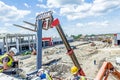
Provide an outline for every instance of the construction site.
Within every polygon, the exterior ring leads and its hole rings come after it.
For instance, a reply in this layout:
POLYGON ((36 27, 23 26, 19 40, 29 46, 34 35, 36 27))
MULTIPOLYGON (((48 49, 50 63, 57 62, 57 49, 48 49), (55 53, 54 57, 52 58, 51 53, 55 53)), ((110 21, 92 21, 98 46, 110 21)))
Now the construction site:
POLYGON ((0 80, 6 80, 4 79, 11 80, 43 80, 38 78, 36 75, 39 69, 41 69, 49 71, 49 75, 53 78, 51 79, 43 79, 46 80, 72 80, 73 76, 70 71, 72 66, 76 66, 78 69, 78 74, 81 76, 85 76, 86 79, 83 80, 120 80, 120 54, 119 40, 119 36, 115 35, 112 36, 106 39, 107 38, 100 40, 97 39, 93 40, 74 40, 71 42, 68 41, 60 24, 60 23, 59 19, 54 19, 51 11, 43 13, 37 15, 35 24, 25 21, 24 22, 35 27, 35 29, 26 28, 26 27, 15 24, 13 25, 27 30, 34 31, 36 34, 37 32, 37 37, 36 50, 29 54, 22 55, 20 54, 15 56, 14 58, 19 59, 17 68, 14 68, 13 71, 16 70, 16 73, 8 75, 3 73, 0 73, 0 80), (44 48, 42 48, 42 29, 47 30, 50 28, 56 28, 59 34, 61 39, 63 42, 62 44, 51 46, 44 48), (20 68, 20 72, 19 70, 20 68))

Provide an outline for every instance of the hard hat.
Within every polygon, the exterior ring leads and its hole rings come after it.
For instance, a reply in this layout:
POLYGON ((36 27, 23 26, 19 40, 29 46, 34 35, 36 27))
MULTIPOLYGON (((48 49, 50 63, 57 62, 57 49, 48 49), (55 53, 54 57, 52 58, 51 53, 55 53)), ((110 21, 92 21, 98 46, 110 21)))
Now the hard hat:
POLYGON ((71 73, 74 74, 76 74, 78 72, 78 68, 75 66, 74 65, 71 69, 71 73))
POLYGON ((13 47, 9 50, 12 51, 15 55, 17 53, 17 49, 14 47, 13 47))
POLYGON ((45 70, 41 68, 41 69, 38 70, 38 72, 43 71, 45 70))

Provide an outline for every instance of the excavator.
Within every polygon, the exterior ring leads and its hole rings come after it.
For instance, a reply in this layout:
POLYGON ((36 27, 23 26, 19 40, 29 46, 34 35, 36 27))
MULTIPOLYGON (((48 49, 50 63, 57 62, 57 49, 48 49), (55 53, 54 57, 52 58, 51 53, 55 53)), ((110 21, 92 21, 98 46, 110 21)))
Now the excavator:
MULTIPOLYGON (((67 50, 67 54, 69 55, 71 59, 74 64, 79 70, 78 72, 80 76, 86 76, 76 57, 73 50, 68 42, 66 37, 64 33, 60 24, 60 22, 58 18, 54 19, 52 15, 52 13, 53 12, 49 11, 44 13, 38 14, 39 15, 35 18, 39 19, 38 18, 42 21, 42 29, 47 30, 50 28, 56 28, 65 46, 67 50), (46 17, 46 14, 50 14, 48 15, 46 17)), ((107 80, 110 73, 111 74, 117 79, 115 80, 120 80, 120 72, 117 71, 113 65, 109 62, 104 62, 102 66, 98 72, 97 76, 92 80, 107 80)), ((31 30, 31 29, 20 26, 19 25, 15 25, 15 26, 24 28, 25 29, 29 29, 27 30, 35 31, 36 33, 37 29, 36 31, 37 27, 37 24, 32 24, 28 22, 25 22, 34 26, 36 26, 35 30, 31 30)), ((89 80, 88 78, 87 80, 89 80)))

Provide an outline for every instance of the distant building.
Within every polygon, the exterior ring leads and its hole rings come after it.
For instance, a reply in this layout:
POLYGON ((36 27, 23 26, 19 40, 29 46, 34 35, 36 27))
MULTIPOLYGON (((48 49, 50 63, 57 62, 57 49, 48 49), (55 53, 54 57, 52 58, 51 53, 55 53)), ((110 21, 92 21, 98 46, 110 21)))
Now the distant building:
MULTIPOLYGON (((52 41, 53 45, 63 44, 63 42, 61 38, 59 37, 57 38, 53 38, 52 41)), ((68 41, 69 42, 73 42, 74 41, 73 37, 66 37, 68 41)))
MULTIPOLYGON (((63 44, 63 42, 61 38, 59 37, 51 38, 53 37, 43 37, 42 40, 42 46, 45 47, 56 45, 63 44)), ((74 41, 73 37, 67 37, 68 42, 73 42, 74 41)))
POLYGON ((53 45, 52 40, 52 38, 50 37, 46 37, 42 38, 42 46, 44 47, 48 46, 52 46, 53 45))
MULTIPOLYGON (((12 47, 13 47, 17 48, 18 52, 26 51, 27 50, 31 50, 31 47, 34 47, 36 50, 36 41, 37 43, 36 39, 37 41, 36 34, 0 34, 0 54, 2 54, 7 51, 12 47)), ((59 37, 60 38, 45 37, 43 38, 42 39, 42 47, 45 47, 43 48, 50 46, 61 44, 63 44, 63 42, 61 38, 59 37)), ((73 37, 67 37, 67 39, 69 42, 73 42, 73 37)))
POLYGON ((18 52, 20 52, 26 50, 30 50, 32 44, 35 48, 36 42, 36 35, 34 34, 0 34, 0 44, 3 44, 1 45, 0 46, 0 53, 3 53, 7 51, 12 47, 13 47, 17 48, 18 52))
POLYGON ((120 45, 120 33, 116 33, 115 35, 114 33, 114 45, 120 45))

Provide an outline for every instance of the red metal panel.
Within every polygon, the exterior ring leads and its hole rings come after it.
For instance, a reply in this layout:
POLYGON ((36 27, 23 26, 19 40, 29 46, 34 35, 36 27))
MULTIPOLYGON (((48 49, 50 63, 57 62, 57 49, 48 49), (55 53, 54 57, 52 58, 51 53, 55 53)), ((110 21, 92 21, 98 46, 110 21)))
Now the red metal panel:
POLYGON ((114 36, 117 36, 117 34, 114 34, 114 36))
POLYGON ((52 38, 50 37, 45 37, 41 39, 43 40, 41 41, 48 41, 49 42, 49 46, 52 46, 52 38))
POLYGON ((52 27, 54 27, 58 25, 59 25, 60 22, 59 22, 58 18, 54 20, 51 24, 52 27))
POLYGON ((50 37, 45 37, 41 39, 44 41, 52 41, 52 38, 50 37))

